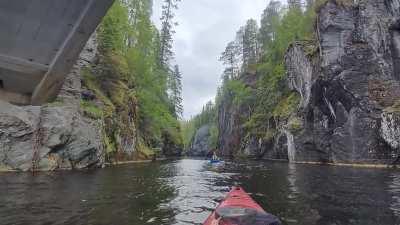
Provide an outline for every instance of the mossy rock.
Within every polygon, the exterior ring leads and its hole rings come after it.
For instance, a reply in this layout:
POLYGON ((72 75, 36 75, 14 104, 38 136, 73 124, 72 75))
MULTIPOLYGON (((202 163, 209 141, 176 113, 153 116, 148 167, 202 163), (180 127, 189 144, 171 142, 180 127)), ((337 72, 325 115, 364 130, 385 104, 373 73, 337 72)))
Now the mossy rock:
POLYGON ((266 141, 270 141, 274 139, 277 133, 278 132, 274 129, 268 129, 268 130, 264 135, 263 140, 266 141))
MULTIPOLYGON (((111 52, 100 52, 98 63, 93 67, 89 67, 82 69, 83 85, 95 94, 96 101, 81 101, 81 108, 85 115, 93 119, 102 119, 102 138, 108 160, 117 160, 120 158, 125 158, 124 154, 124 150, 121 145, 121 141, 126 139, 133 140, 136 138, 136 106, 137 108, 136 92, 128 87, 133 87, 133 79, 130 77, 128 65, 126 58, 121 54, 110 51, 111 52)), ((148 157, 152 152, 143 148, 145 150, 136 152, 143 157, 148 157)))
POLYGON ((57 99, 53 101, 46 104, 47 106, 52 107, 57 107, 64 106, 65 103, 61 100, 63 99, 57 99))
POLYGON ((0 172, 4 172, 13 171, 14 169, 9 166, 3 165, 4 164, 0 165, 0 172))
POLYGON ((142 142, 140 142, 138 146, 138 149, 137 150, 139 154, 140 157, 141 155, 141 159, 152 159, 155 155, 156 154, 154 150, 147 146, 142 142))
POLYGON ((103 134, 103 141, 105 148, 107 154, 115 153, 117 149, 115 143, 105 134, 103 134))
POLYGON ((319 47, 318 42, 316 39, 310 39, 306 40, 300 40, 296 41, 289 45, 288 49, 289 49, 295 46, 300 46, 303 50, 306 55, 307 56, 312 58, 313 57, 317 55, 319 51, 319 47))
POLYGON ((397 101, 391 106, 384 109, 385 112, 392 113, 400 114, 400 100, 397 101))
POLYGON ((109 91, 110 99, 115 106, 118 106, 123 107, 127 105, 128 104, 126 104, 130 97, 130 90, 126 84, 125 84, 121 81, 118 81, 111 83, 108 85, 109 91))
POLYGON ((296 116, 291 116, 288 121, 287 126, 288 130, 293 133, 296 133, 302 130, 304 125, 303 122, 303 121, 300 117, 296 116))
POLYGON ((294 92, 287 97, 281 100, 275 108, 273 112, 273 116, 278 119, 280 120, 284 119, 282 120, 288 119, 291 115, 293 113, 296 111, 300 102, 300 97, 298 93, 294 92))
POLYGON ((115 108, 109 98, 101 91, 101 87, 99 83, 99 79, 94 76, 91 71, 90 68, 85 68, 82 70, 83 80, 83 84, 89 89, 94 92, 95 96, 107 106, 111 108, 115 108))
POLYGON ((106 63, 110 65, 111 66, 113 70, 113 74, 118 75, 119 78, 126 79, 128 78, 129 71, 129 67, 127 61, 125 57, 119 54, 114 53, 110 53, 105 57, 106 59, 106 63))
POLYGON ((81 100, 80 103, 81 108, 85 116, 86 116, 93 119, 102 119, 103 117, 103 110, 98 106, 94 103, 90 101, 81 100))

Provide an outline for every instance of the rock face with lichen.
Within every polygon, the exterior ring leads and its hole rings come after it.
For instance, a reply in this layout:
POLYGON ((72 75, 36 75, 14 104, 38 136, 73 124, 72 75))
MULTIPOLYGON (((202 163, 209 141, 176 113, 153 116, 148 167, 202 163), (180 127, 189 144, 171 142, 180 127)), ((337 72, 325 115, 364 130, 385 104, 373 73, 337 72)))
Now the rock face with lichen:
POLYGON ((244 137, 243 126, 236 118, 247 113, 246 109, 235 108, 223 101, 219 109, 220 149, 225 155, 233 155, 237 152, 259 158, 306 162, 391 164, 399 162, 400 131, 400 0, 328 0, 318 8, 316 26, 316 40, 298 41, 292 44, 286 52, 285 61, 287 74, 286 79, 287 86, 300 97, 296 105, 283 120, 265 121, 268 127, 272 127, 271 134, 263 134, 262 138, 250 136, 244 137))
MULTIPOLYGON (((254 137, 245 137, 245 130, 243 126, 243 118, 248 118, 251 114, 251 110, 244 104, 235 104, 233 94, 228 91, 222 96, 217 110, 218 118, 217 122, 219 131, 218 138, 218 155, 226 157, 236 157, 241 150, 248 152, 248 156, 257 155, 258 150, 259 152, 258 144, 254 144, 254 137), (249 146, 246 145, 249 143, 253 144, 249 146)), ((244 75, 239 77, 238 80, 247 88, 252 89, 256 88, 256 83, 258 78, 256 73, 253 71, 247 71, 244 75)))
POLYGON ((286 62, 289 86, 300 94, 301 100, 297 111, 292 114, 301 119, 302 128, 294 132, 286 131, 286 147, 293 161, 307 161, 341 163, 381 163, 388 164, 397 161, 398 154, 399 120, 394 106, 400 99, 400 90, 398 56, 400 47, 399 24, 399 1, 395 0, 390 1, 363 0, 357 2, 344 4, 343 1, 329 1, 320 8, 317 24, 318 39, 315 43, 303 42, 294 43, 288 50, 286 56, 286 62), (309 53, 310 44, 316 51, 309 53))
POLYGON ((209 142, 210 142, 210 135, 211 137, 210 130, 210 125, 204 125, 198 129, 195 134, 194 139, 188 152, 187 153, 188 156, 201 157, 205 157, 211 150, 209 142))
POLYGON ((134 90, 128 88, 124 81, 124 70, 125 66, 120 64, 117 56, 104 55, 98 48, 96 33, 87 43, 76 64, 67 76, 56 101, 42 106, 17 106, 4 102, 0 102, 0 170, 19 170, 24 171, 37 170, 78 169, 97 167, 102 167, 106 161, 123 160, 130 160, 148 157, 136 151, 137 147, 137 139, 135 122, 137 105, 134 90))
POLYGON ((42 106, 17 106, 4 102, 0 102, 0 169, 20 170, 24 171, 31 170, 47 170, 97 167, 103 165, 104 161, 104 154, 101 136, 101 124, 97 121, 88 118, 82 115, 80 108, 81 90, 81 81, 80 77, 81 69, 89 65, 94 59, 96 54, 97 44, 94 37, 92 37, 85 48, 76 64, 67 77, 56 101, 52 103, 42 106))

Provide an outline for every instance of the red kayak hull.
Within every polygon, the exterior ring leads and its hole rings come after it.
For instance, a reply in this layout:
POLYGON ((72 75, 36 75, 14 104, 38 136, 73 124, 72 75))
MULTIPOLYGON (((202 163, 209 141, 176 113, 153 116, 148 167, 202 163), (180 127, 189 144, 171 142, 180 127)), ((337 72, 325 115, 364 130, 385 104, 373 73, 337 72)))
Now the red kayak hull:
MULTIPOLYGON (((224 200, 220 203, 216 209, 226 207, 237 207, 254 209, 260 212, 265 213, 261 206, 256 203, 242 188, 238 187, 234 187, 228 194, 224 200)), ((204 225, 212 225, 216 224, 217 220, 215 212, 215 210, 207 219, 203 224, 204 225)), ((222 222, 218 225, 231 225, 226 223, 222 222)))

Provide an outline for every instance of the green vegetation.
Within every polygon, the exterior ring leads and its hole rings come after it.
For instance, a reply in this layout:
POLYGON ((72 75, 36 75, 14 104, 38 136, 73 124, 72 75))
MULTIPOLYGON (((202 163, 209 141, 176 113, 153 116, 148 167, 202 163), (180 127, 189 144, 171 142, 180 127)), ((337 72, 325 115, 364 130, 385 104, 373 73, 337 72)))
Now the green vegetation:
MULTIPOLYGON (((307 5, 307 8, 302 8, 294 2, 286 9, 280 5, 279 1, 271 1, 265 10, 261 22, 261 26, 258 35, 261 48, 259 51, 260 55, 256 65, 257 75, 257 87, 253 90, 255 93, 255 98, 247 98, 244 102, 252 108, 251 116, 244 122, 247 132, 257 136, 275 131, 275 124, 271 124, 269 121, 287 120, 297 109, 299 98, 298 94, 291 92, 288 88, 286 80, 286 71, 284 65, 284 56, 287 49, 292 42, 299 40, 309 40, 304 42, 308 44, 311 53, 315 52, 315 48, 313 48, 314 38, 313 28, 315 13, 311 5, 307 5)), ((240 79, 245 80, 247 74, 241 74, 240 79)), ((222 88, 229 90, 229 82, 222 88)), ((314 5, 314 2, 310 1, 307 3, 314 5)), ((236 102, 235 97, 231 101, 236 102)))
POLYGON ((209 142, 211 148, 216 148, 218 139, 218 131, 216 117, 217 117, 216 108, 212 102, 208 102, 203 108, 200 114, 195 116, 188 121, 183 121, 181 125, 182 127, 183 138, 184 148, 186 150, 189 148, 198 129, 204 125, 210 125, 210 132, 211 136, 209 142))
MULTIPOLYGON (((286 70, 284 63, 284 56, 289 46, 294 42, 303 45, 307 55, 311 57, 317 55, 318 47, 315 43, 314 27, 317 7, 327 2, 320 0, 307 0, 305 6, 298 0, 289 0, 287 5, 282 5, 280 1, 272 0, 264 11, 259 27, 253 19, 248 20, 246 24, 240 28, 234 41, 229 42, 225 50, 222 54, 221 59, 226 68, 222 77, 223 82, 216 97, 216 109, 225 108, 235 108, 241 116, 240 120, 236 126, 240 129, 244 128, 244 137, 254 136, 266 140, 272 139, 282 124, 287 124, 288 128, 294 131, 300 130, 303 126, 301 118, 296 117, 296 113, 300 99, 298 94, 290 90, 287 83, 286 70)), ((217 123, 217 119, 213 119, 214 123, 217 123)), ((337 0, 341 3, 346 2, 337 0)))
POLYGON ((135 148, 145 157, 152 156, 152 148, 163 148, 165 154, 169 154, 167 148, 180 148, 182 141, 179 120, 181 113, 181 76, 178 66, 171 67, 169 63, 173 56, 171 49, 173 28, 174 24, 173 19, 174 12, 177 8, 177 0, 164 0, 163 30, 158 31, 151 21, 152 1, 144 0, 117 0, 103 20, 98 30, 99 49, 100 53, 97 64, 83 70, 83 85, 93 93, 96 99, 81 100, 81 108, 84 114, 93 119, 102 119, 104 124, 103 139, 105 147, 110 157, 117 156, 127 143, 135 143, 135 148))
POLYGON ((287 97, 285 98, 280 100, 278 104, 276 105, 272 114, 275 117, 273 118, 277 118, 287 120, 293 112, 295 112, 300 101, 299 95, 296 93, 292 93, 287 97))
MULTIPOLYGON (((101 55, 99 65, 84 72, 84 85, 95 94, 97 99, 93 102, 85 100, 81 102, 82 109, 90 118, 104 118, 106 126, 104 133, 107 148, 118 152, 120 148, 119 137, 135 137, 138 141, 137 147, 148 155, 152 148, 175 149, 183 146, 186 150, 190 145, 197 130, 204 125, 210 125, 210 145, 216 149, 218 140, 218 112, 221 107, 236 108, 240 113, 239 127, 245 129, 245 136, 255 136, 268 139, 273 138, 281 122, 288 123, 289 129, 298 130, 302 127, 301 119, 295 116, 299 101, 298 94, 289 90, 287 83, 286 70, 284 66, 284 56, 287 49, 294 42, 303 45, 308 56, 313 57, 318 51, 313 30, 317 7, 327 1, 320 0, 307 0, 304 6, 297 0, 290 0, 287 7, 275 0, 271 1, 263 13, 260 25, 253 19, 248 20, 244 26, 239 29, 234 40, 228 44, 220 59, 226 67, 222 77, 223 82, 218 91, 214 104, 209 101, 200 114, 188 121, 178 122, 182 114, 181 80, 182 76, 178 66, 169 65, 174 56, 172 49, 174 28, 174 13, 180 0, 164 0, 163 10, 161 20, 162 27, 159 32, 150 20, 152 5, 152 1, 144 0, 118 0, 111 9, 99 29, 99 35, 101 55), (132 130, 132 126, 137 128, 137 133, 132 130)), ((337 0, 338 4, 347 5, 347 1, 337 0)))
POLYGON ((84 100, 81 100, 80 104, 81 108, 86 116, 91 118, 94 119, 102 119, 103 117, 103 112, 100 107, 99 107, 95 104, 92 102, 84 100))
POLYGON ((288 130, 292 132, 293 133, 295 133, 299 131, 303 128, 303 120, 300 118, 296 116, 293 116, 289 118, 287 126, 288 130))
POLYGON ((245 103, 250 101, 254 93, 253 92, 251 88, 245 85, 242 81, 238 80, 230 80, 225 83, 224 91, 229 95, 232 97, 232 101, 235 105, 239 106, 245 103))

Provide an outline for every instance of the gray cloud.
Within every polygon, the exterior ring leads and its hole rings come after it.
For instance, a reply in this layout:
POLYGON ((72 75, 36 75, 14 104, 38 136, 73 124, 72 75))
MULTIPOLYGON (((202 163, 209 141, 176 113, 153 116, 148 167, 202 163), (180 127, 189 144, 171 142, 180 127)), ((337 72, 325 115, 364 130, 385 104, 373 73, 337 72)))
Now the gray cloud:
MULTIPOLYGON (((176 56, 176 62, 182 69, 183 77, 184 118, 188 119, 192 116, 200 112, 203 105, 208 101, 214 99, 223 69, 222 65, 218 60, 220 54, 224 49, 227 43, 233 39, 237 30, 250 18, 259 19, 269 0, 184 0, 180 3, 175 20, 180 24, 176 29, 174 49, 176 56)), ((153 20, 159 26, 159 22, 162 0, 155 0, 153 20)))

